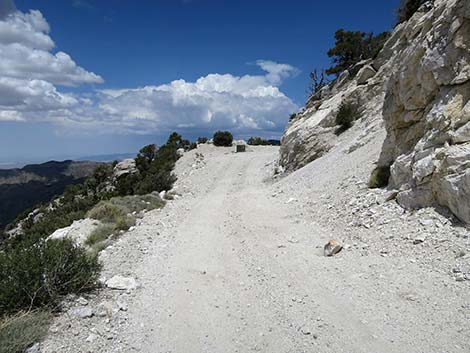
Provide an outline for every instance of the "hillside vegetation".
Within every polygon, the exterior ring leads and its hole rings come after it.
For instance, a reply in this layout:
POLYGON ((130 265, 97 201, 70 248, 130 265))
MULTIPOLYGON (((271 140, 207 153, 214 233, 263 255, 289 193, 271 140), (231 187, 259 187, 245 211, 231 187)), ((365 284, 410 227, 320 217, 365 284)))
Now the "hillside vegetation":
MULTIPOLYGON (((154 144, 142 148, 133 162, 136 166, 117 175, 114 169, 116 164, 100 164, 83 183, 67 186, 64 193, 49 203, 35 207, 34 212, 17 218, 9 227, 0 246, 0 321, 4 319, 0 329, 0 336, 5 335, 18 323, 15 315, 22 310, 29 311, 36 308, 46 308, 46 312, 55 309, 66 294, 86 292, 97 287, 101 267, 96 253, 105 246, 111 234, 126 230, 134 224, 136 214, 145 210, 163 207, 164 203, 158 195, 158 192, 171 189, 176 178, 172 172, 179 155, 177 151, 181 148, 190 149, 190 143, 174 132, 165 144, 158 149, 154 144), (87 245, 93 245, 92 251, 76 244, 70 239, 46 239, 58 229, 70 226, 75 221, 86 216, 102 221, 102 225, 92 233, 87 245), (10 315, 14 315, 12 320, 8 319, 10 315)), ((50 169, 43 166, 42 170, 50 174, 50 169)))

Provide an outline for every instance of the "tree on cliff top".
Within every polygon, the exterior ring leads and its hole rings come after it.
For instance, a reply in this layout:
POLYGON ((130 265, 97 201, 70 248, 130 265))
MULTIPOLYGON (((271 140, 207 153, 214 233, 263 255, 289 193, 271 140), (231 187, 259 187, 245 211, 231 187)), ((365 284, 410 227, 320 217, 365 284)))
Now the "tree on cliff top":
POLYGON ((382 48, 389 35, 387 31, 374 36, 374 33, 367 33, 359 31, 347 31, 340 29, 335 32, 335 46, 328 51, 328 56, 332 58, 334 66, 331 67, 325 71, 329 75, 334 75, 338 76, 341 72, 350 68, 362 60, 372 58, 376 56, 382 48))
POLYGON ((398 24, 409 20, 419 8, 420 6, 426 2, 426 0, 401 0, 400 5, 397 11, 398 19, 397 17, 397 22, 398 24))

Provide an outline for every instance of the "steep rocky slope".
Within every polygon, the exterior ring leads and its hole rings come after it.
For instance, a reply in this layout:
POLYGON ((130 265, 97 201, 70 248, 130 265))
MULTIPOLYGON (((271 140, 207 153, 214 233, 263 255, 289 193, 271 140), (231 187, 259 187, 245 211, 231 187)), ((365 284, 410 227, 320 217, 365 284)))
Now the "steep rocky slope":
POLYGON ((310 100, 303 111, 289 124, 283 137, 280 155, 280 164, 286 171, 293 171, 326 154, 335 146, 342 146, 344 153, 350 153, 376 139, 386 135, 378 161, 379 168, 390 172, 389 189, 396 189, 398 203, 407 208, 441 205, 447 207, 464 222, 470 222, 470 105, 470 2, 463 0, 437 0, 423 5, 410 20, 397 26, 377 58, 360 63, 354 70, 359 72, 354 78, 346 71, 332 84, 321 92, 322 99, 310 100), (361 117, 350 130, 340 136, 336 135, 335 117, 342 102, 355 102, 360 106, 361 117))

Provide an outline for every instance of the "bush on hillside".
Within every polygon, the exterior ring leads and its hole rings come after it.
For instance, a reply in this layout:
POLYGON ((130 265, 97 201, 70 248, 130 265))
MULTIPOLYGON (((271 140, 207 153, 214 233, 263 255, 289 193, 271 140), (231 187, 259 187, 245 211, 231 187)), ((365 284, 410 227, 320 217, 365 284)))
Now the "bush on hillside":
POLYGON ((86 245, 93 247, 97 244, 102 244, 103 246, 98 248, 96 252, 98 252, 107 246, 108 244, 102 243, 105 242, 109 239, 111 235, 116 234, 120 231, 119 230, 114 223, 104 223, 95 228, 92 232, 88 237, 85 242, 86 245))
POLYGON ((0 353, 22 353, 34 344, 43 340, 47 333, 49 328, 49 323, 52 316, 50 312, 43 310, 36 310, 38 311, 24 312, 20 312, 12 316, 7 317, 0 321, 0 353))
POLYGON ((353 125, 354 121, 360 118, 360 114, 358 104, 349 102, 343 102, 340 106, 335 120, 337 125, 339 126, 336 132, 338 135, 345 131, 349 129, 353 125))
POLYGON ((116 228, 120 230, 126 230, 135 224, 135 217, 132 216, 127 208, 116 204, 114 204, 109 201, 101 201, 92 209, 88 212, 87 217, 109 224, 115 224, 116 228))
POLYGON ((260 137, 250 137, 247 142, 248 145, 258 146, 263 145, 270 145, 270 142, 267 140, 263 139, 260 137))
POLYGON ((155 193, 143 195, 136 195, 121 197, 116 197, 112 198, 108 201, 109 203, 126 209, 128 213, 139 212, 146 210, 151 210, 161 208, 165 205, 165 202, 161 199, 159 195, 155 193))
POLYGON ((208 142, 208 138, 206 137, 200 137, 197 139, 197 143, 200 144, 204 144, 208 142))
POLYGON ((176 176, 172 172, 176 162, 179 158, 177 151, 181 148, 187 150, 197 147, 188 140, 183 139, 178 133, 172 133, 165 144, 159 148, 154 145, 148 145, 141 149, 136 159, 136 167, 140 173, 127 174, 119 178, 116 184, 117 195, 121 196, 138 194, 142 195, 150 193, 154 191, 160 192, 166 190, 170 190, 176 180, 176 176))
POLYGON ((113 173, 113 168, 114 168, 112 164, 102 164, 95 169, 92 173, 91 176, 86 179, 84 185, 87 190, 92 190, 96 191, 100 189, 100 187, 104 185, 111 177, 113 173))
POLYGON ((101 267, 96 256, 89 255, 84 248, 75 246, 71 240, 65 239, 61 240, 42 241, 35 244, 14 248, 0 254, 0 312, 6 313, 18 310, 57 304, 61 297, 70 293, 79 293, 96 287, 101 267))
POLYGON ((77 247, 69 240, 44 241, 48 236, 58 229, 70 226, 73 221, 84 218, 87 214, 104 222, 94 234, 90 243, 97 245, 104 244, 104 240, 116 231, 129 228, 136 220, 130 213, 162 207, 164 203, 158 195, 150 195, 119 197, 118 196, 149 193, 153 191, 170 190, 176 179, 172 171, 178 158, 177 149, 182 148, 191 148, 191 143, 174 132, 169 138, 166 144, 158 149, 153 145, 144 147, 136 158, 138 173, 129 174, 115 182, 112 175, 115 164, 101 165, 83 184, 67 187, 64 193, 46 205, 34 207, 38 210, 31 214, 23 214, 11 228, 21 223, 21 233, 0 242, 0 314, 22 309, 57 304, 61 296, 71 293, 77 293, 94 288, 100 267, 95 255, 87 253, 83 248, 77 247))
POLYGON ((213 139, 213 143, 215 146, 226 147, 232 146, 233 138, 232 134, 228 131, 218 131, 214 134, 213 139))
POLYGON ((170 171, 172 169, 166 169, 163 167, 154 167, 155 171, 149 174, 145 177, 143 179, 135 189, 135 194, 143 195, 155 191, 162 192, 160 191, 170 190, 176 180, 176 176, 170 171))
POLYGON ((138 170, 142 173, 146 171, 150 168, 150 165, 155 158, 157 153, 157 148, 155 144, 150 144, 141 148, 136 158, 135 159, 136 166, 138 170))
POLYGON ((398 24, 409 20, 417 11, 420 7, 420 6, 426 2, 426 0, 401 0, 400 6, 397 10, 397 22, 398 24))
POLYGON ((188 139, 183 139, 182 136, 175 132, 173 132, 169 137, 166 146, 169 146, 176 149, 176 150, 182 148, 185 150, 188 150, 191 144, 191 143, 188 139))
POLYGON ((86 240, 86 244, 94 247, 96 251, 107 246, 106 242, 111 235, 116 234, 121 230, 126 230, 135 224, 136 218, 132 215, 137 214, 145 210, 151 210, 164 207, 165 203, 158 194, 138 195, 120 197, 114 197, 107 201, 102 201, 91 210, 88 214, 89 217, 99 220, 103 223, 94 230, 86 240), (96 248, 95 244, 100 244, 100 247, 96 248))

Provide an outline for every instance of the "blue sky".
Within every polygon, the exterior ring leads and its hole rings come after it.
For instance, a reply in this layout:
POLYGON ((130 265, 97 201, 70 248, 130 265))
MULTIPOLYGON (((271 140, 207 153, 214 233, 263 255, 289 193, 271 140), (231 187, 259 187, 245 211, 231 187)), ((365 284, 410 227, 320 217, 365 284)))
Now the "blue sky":
MULTIPOLYGON (((309 70, 328 66, 330 61, 325 52, 333 45, 333 34, 337 28, 378 32, 391 29, 398 1, 339 1, 191 0, 134 1, 112 0, 15 0, 17 12, 0 20, 0 68, 5 57, 18 61, 12 48, 22 46, 22 57, 42 51, 45 66, 27 63, 20 68, 31 66, 30 71, 20 72, 4 60, 5 88, 29 85, 34 78, 34 99, 22 91, 16 96, 0 102, 0 162, 29 161, 135 151, 148 142, 161 143, 172 129, 190 138, 210 134, 217 129, 226 127, 242 138, 251 135, 279 137, 291 111, 297 109, 304 103, 309 70), (20 31, 15 40, 11 40, 10 27, 20 31), (24 28, 28 29, 30 37, 26 38, 24 28)), ((5 6, 10 0, 0 0, 5 6)))

